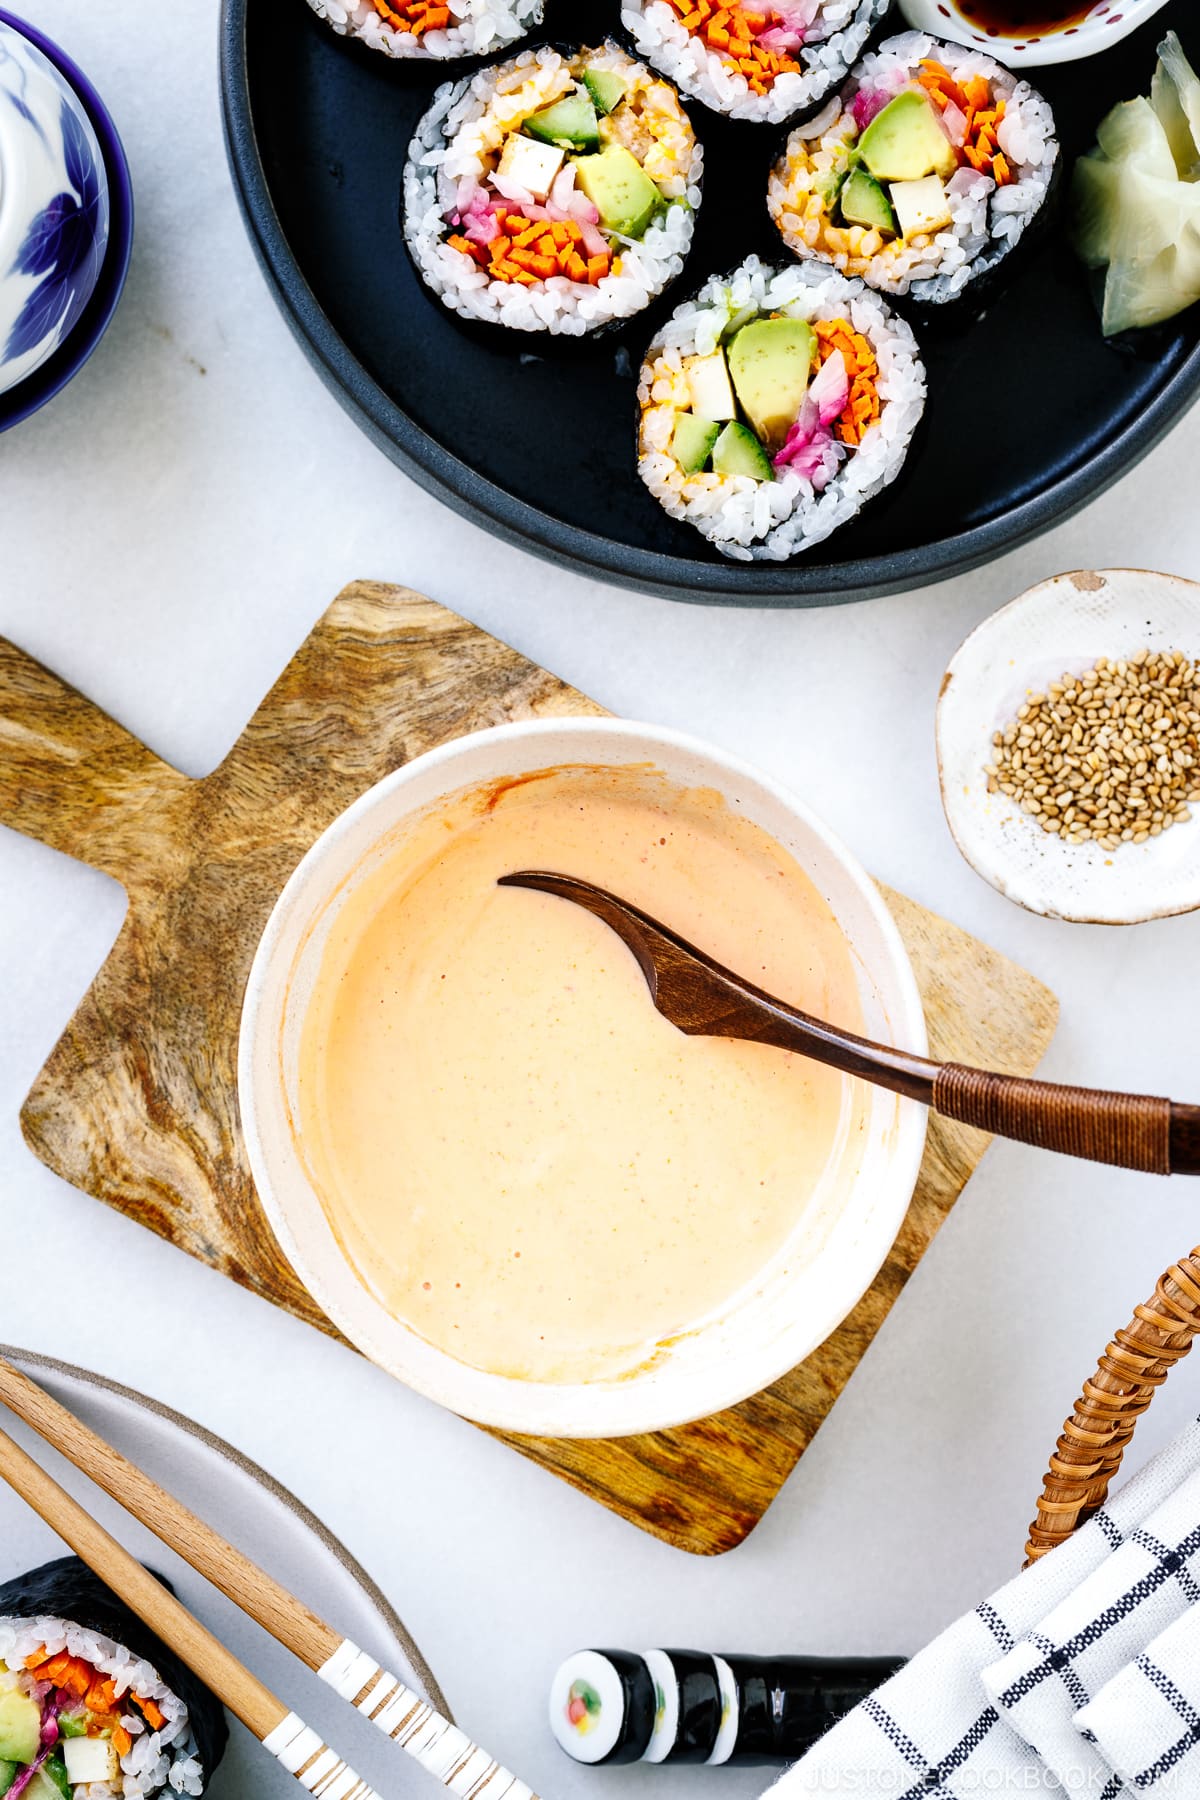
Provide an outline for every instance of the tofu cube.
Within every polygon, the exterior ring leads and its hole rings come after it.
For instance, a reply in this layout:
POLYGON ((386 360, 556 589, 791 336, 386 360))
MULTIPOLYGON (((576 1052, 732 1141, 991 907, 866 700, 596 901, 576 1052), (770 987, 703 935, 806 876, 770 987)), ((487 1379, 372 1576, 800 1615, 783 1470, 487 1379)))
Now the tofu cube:
POLYGON ((120 1775, 120 1761, 111 1739, 78 1737, 62 1739, 61 1750, 68 1782, 73 1786, 91 1783, 110 1783, 120 1775))
POLYGON ((890 198, 903 237, 908 238, 920 234, 928 235, 951 225, 953 221, 944 184, 939 175, 931 174, 920 179, 889 183, 890 198))
POLYGON ((500 175, 514 182, 538 202, 544 202, 565 159, 565 151, 560 147, 539 142, 516 133, 506 139, 498 171, 500 175))
POLYGON ((720 349, 707 357, 692 357, 685 360, 684 369, 691 397, 692 411, 701 418, 714 422, 733 421, 737 416, 737 408, 724 351, 720 349))

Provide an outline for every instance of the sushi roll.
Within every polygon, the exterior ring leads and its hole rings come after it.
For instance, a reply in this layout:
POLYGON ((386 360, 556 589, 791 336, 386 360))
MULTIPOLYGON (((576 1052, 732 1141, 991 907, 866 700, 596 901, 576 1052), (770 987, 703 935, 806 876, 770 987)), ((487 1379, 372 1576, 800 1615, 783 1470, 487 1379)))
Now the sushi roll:
POLYGON ((314 12, 340 35, 356 38, 365 45, 393 57, 445 60, 490 54, 514 44, 541 23, 545 0, 308 0, 314 12))
POLYGON ((684 93, 726 117, 758 123, 781 124, 802 111, 817 107, 844 79, 872 32, 887 14, 892 0, 623 0, 622 19, 640 54, 678 85, 684 93))
POLYGON ((774 270, 752 256, 731 277, 711 279, 695 299, 680 306, 651 344, 639 377, 638 468, 644 482, 670 516, 692 524, 723 554, 738 559, 786 559, 817 544, 843 525, 899 474, 925 403, 926 379, 911 327, 862 284, 811 264, 774 270))
POLYGON ((1060 153, 1051 108, 1042 96, 987 55, 912 31, 888 40, 860 61, 839 95, 819 116, 795 129, 770 177, 768 203, 774 222, 794 255, 830 264, 881 291, 935 306, 955 299, 1012 251, 1047 202, 1060 153))
POLYGON ((67 1556, 0 1586, 0 1794, 23 1800, 84 1800, 204 1794, 229 1737, 223 1708, 168 1648, 153 1636, 80 1560, 67 1556))
POLYGON ((462 318, 524 331, 579 336, 640 312, 680 273, 691 242, 700 193, 703 153, 674 89, 612 43, 569 53, 545 46, 438 90, 411 143, 404 181, 406 239, 428 288, 462 318))

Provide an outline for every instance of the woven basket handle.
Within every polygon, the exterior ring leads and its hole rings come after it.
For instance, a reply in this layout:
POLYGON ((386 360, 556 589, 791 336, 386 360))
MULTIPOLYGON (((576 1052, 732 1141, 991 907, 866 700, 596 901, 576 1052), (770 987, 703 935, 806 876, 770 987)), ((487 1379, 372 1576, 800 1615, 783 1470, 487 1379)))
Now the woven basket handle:
POLYGON ((1200 1108, 1179 1105, 1163 1098, 1074 1087, 993 1073, 956 1064, 944 1064, 936 1070, 932 1102, 936 1112, 989 1133, 1080 1158, 1160 1175, 1200 1171, 1200 1108))
POLYGON ((1065 1424, 1049 1466, 1026 1547, 1028 1564, 1066 1540, 1103 1505, 1138 1421, 1176 1363, 1187 1354, 1200 1328, 1200 1250, 1199 1246, 1162 1276, 1151 1299, 1136 1309, 1130 1324, 1115 1334, 1065 1424))

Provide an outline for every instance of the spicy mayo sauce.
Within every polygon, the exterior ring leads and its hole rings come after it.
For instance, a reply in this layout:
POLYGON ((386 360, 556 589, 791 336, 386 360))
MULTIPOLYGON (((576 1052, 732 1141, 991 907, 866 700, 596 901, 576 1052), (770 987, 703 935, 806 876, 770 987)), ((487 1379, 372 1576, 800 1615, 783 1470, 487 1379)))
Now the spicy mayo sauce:
POLYGON ((803 1258, 830 1223, 847 1139, 863 1119, 862 1087, 814 1063, 762 1045, 684 1036, 656 1012, 634 958, 614 933, 585 911, 552 895, 495 886, 499 874, 538 867, 572 873, 620 893, 768 991, 851 1029, 862 1029, 853 960, 830 910, 791 856, 714 792, 679 789, 652 771, 566 767, 458 796, 405 832, 347 893, 332 923, 300 1031, 297 1140, 332 1227, 361 1279, 392 1314, 460 1361, 496 1373, 551 1382, 610 1376, 641 1366, 658 1345, 725 1305, 783 1252, 803 1258))

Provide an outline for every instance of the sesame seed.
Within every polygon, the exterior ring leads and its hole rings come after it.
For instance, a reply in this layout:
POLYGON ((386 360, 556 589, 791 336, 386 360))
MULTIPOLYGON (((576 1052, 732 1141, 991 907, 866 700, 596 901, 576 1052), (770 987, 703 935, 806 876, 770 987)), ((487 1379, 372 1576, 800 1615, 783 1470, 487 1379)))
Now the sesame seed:
POLYGON ((1044 830, 1069 843, 1096 842, 1106 850, 1143 842, 1192 817, 1188 803, 1200 801, 1195 769, 1200 753, 1200 668, 1180 651, 1141 650, 1126 659, 1101 658, 1081 675, 1066 672, 1041 693, 1030 693, 1006 725, 991 734, 992 760, 986 768, 988 792, 1002 792, 1017 802, 1044 830))

